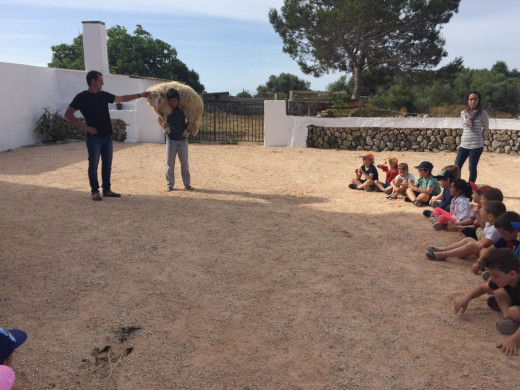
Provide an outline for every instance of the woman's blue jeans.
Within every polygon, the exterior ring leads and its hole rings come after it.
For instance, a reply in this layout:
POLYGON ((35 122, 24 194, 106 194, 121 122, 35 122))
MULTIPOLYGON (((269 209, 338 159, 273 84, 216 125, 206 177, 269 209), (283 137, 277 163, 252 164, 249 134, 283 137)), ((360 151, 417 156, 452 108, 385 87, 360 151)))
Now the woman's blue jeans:
POLYGON ((483 151, 483 147, 478 148, 474 149, 468 149, 461 147, 459 147, 457 155, 455 161, 455 165, 457 165, 461 171, 463 166, 465 162, 469 156, 469 182, 476 182, 477 176, 477 166, 480 158, 483 151))
POLYGON ((113 149, 112 136, 88 136, 86 140, 86 144, 88 152, 88 159, 89 163, 88 168, 88 175, 92 193, 96 193, 99 192, 99 185, 97 173, 100 158, 101 156, 102 165, 101 172, 103 193, 109 191, 111 187, 110 179, 111 177, 111 169, 113 149))

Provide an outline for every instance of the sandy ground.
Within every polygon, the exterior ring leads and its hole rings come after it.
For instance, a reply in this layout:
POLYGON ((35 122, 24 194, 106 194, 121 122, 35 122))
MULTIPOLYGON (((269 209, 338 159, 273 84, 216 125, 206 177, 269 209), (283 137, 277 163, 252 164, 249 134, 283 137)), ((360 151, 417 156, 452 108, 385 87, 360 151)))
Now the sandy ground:
MULTIPOLYGON (((347 185, 355 167, 360 165, 360 152, 310 149, 268 148, 256 144, 226 145, 190 145, 192 184, 198 191, 164 192, 164 144, 116 144, 114 156, 113 189, 124 195, 119 199, 90 200, 87 176, 86 148, 82 142, 58 145, 22 148, 0 154, 1 228, 1 327, 26 329, 30 339, 16 352, 14 367, 23 389, 461 389, 520 388, 519 357, 506 357, 494 346, 502 337, 494 328, 499 315, 486 307, 485 296, 472 302, 463 319, 453 314, 452 299, 480 281, 464 260, 453 259, 440 264, 425 260, 425 246, 455 242, 456 233, 434 231, 417 207, 402 201, 388 202, 382 194, 348 190, 347 185)), ((479 181, 502 189, 508 209, 520 211, 519 189, 516 176, 520 166, 520 157, 485 153, 480 164, 479 181)), ((427 158, 438 169, 453 162, 455 154, 397 153, 399 160, 414 165, 427 158)), ((376 164, 385 156, 378 153, 376 164)))

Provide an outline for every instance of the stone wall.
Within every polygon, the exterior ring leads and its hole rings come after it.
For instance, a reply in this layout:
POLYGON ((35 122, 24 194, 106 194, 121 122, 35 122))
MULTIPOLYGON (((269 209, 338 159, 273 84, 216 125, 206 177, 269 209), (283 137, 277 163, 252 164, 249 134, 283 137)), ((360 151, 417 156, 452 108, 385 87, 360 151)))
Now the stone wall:
MULTIPOLYGON (((379 128, 375 127, 359 128, 351 127, 347 128, 325 127, 308 125, 307 147, 353 150, 388 151, 430 151, 434 152, 443 151, 456 151, 463 129, 445 129, 441 128, 431 129, 396 128, 379 128)), ((514 130, 490 130, 484 147, 485 151, 513 154, 519 154, 520 136, 520 131, 514 130)))
MULTIPOLYGON (((111 119, 113 133, 112 137, 114 141, 118 141, 122 142, 125 141, 127 135, 126 132, 126 124, 123 120, 119 119, 111 119)), ((75 139, 84 140, 86 137, 86 133, 70 123, 66 121, 67 131, 67 138, 71 139, 75 139)), ((84 118, 79 118, 83 122, 84 124, 84 118)))

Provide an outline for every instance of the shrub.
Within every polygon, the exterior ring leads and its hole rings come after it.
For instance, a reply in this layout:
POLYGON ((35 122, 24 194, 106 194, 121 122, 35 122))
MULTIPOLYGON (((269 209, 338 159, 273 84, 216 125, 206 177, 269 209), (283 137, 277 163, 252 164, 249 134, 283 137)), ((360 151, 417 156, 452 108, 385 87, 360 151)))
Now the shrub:
POLYGON ((58 110, 53 113, 51 113, 48 107, 43 108, 44 112, 39 118, 36 123, 36 127, 34 129, 34 133, 37 133, 42 142, 46 143, 51 142, 55 142, 63 140, 67 137, 67 128, 66 121, 63 116, 60 115, 58 110))

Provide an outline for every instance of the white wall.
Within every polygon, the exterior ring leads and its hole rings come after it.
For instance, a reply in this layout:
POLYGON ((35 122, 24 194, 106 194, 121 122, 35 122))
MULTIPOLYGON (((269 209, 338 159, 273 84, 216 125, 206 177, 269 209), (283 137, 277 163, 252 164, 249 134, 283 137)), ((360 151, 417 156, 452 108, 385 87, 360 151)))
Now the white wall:
MULTIPOLYGON (((275 101, 265 101, 264 106, 264 146, 270 147, 279 146, 306 147, 306 143, 309 125, 313 125, 327 127, 370 127, 393 128, 461 128, 461 118, 421 118, 417 117, 411 118, 358 118, 354 117, 338 118, 323 118, 290 116, 286 115, 286 105, 285 101, 275 101)), ((492 118, 490 121, 490 129, 499 130, 520 130, 520 120, 512 119, 496 119, 492 118)))
MULTIPOLYGON (((37 143, 38 139, 33 132, 37 120, 43 112, 42 108, 47 107, 53 112, 58 109, 62 115, 75 95, 87 88, 85 71, 67 70, 32 66, 0 62, 0 151, 6 150, 37 143)), ((139 99, 132 102, 123 103, 123 111, 116 111, 115 105, 111 105, 110 112, 112 119, 122 119, 128 124, 127 131, 127 142, 163 142, 162 129, 157 122, 157 117, 147 105, 144 99, 139 99)), ((161 81, 137 78, 126 76, 105 74, 103 90, 117 95, 134 94, 145 90, 161 81)), ((81 113, 75 112, 78 117, 81 113)))

